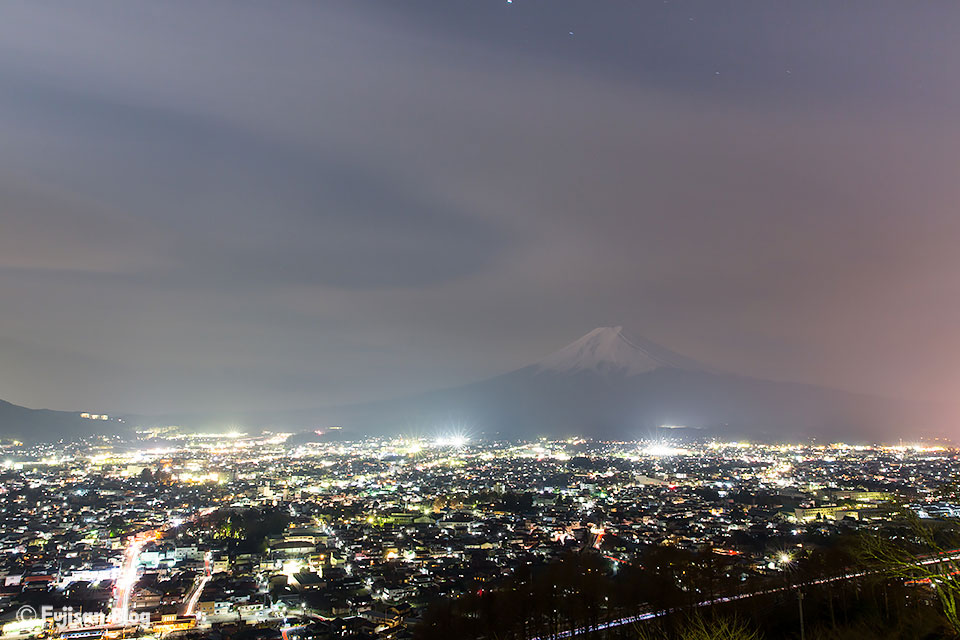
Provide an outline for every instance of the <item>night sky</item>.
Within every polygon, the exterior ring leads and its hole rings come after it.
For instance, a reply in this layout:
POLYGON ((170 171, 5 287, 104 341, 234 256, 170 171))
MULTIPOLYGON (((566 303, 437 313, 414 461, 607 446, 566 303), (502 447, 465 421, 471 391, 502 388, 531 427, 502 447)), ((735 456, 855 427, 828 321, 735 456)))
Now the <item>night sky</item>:
POLYGON ((600 325, 617 325, 723 370, 914 399, 952 401, 960 373, 960 4, 927 2, 546 0, 355 0, 311 2, 54 2, 7 0, 0 16, 0 398, 26 405, 78 410, 154 412, 292 408, 384 398, 478 379, 525 365, 600 325))

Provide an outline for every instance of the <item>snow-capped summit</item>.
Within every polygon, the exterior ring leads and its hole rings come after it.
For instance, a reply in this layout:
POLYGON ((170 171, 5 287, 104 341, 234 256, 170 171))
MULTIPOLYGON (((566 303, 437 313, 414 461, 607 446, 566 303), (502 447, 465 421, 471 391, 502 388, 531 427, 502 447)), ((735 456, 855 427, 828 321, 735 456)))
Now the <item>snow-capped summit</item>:
POLYGON ((583 371, 591 371, 599 373, 614 373, 631 376, 649 372, 661 368, 672 368, 690 370, 705 370, 705 367, 694 361, 649 341, 626 334, 621 326, 596 328, 576 341, 541 360, 537 365, 539 371, 565 372, 572 373, 583 371))

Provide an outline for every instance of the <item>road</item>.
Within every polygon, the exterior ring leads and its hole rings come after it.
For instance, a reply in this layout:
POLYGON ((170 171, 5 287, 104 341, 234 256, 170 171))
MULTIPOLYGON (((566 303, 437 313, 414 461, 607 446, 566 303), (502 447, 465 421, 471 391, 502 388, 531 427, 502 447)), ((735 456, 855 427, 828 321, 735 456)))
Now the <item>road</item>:
MULTIPOLYGON (((130 618, 130 600, 133 587, 137 581, 137 566, 139 557, 145 545, 160 538, 162 534, 178 525, 171 524, 162 529, 155 529, 141 532, 131 537, 125 552, 124 558, 119 575, 116 581, 114 591, 114 606, 112 614, 113 619, 125 624, 130 618)), ((208 507, 197 512, 183 522, 192 522, 215 511, 217 507, 208 507)), ((205 573, 209 574, 209 567, 205 573)))
MULTIPOLYGON (((693 606, 699 608, 733 602, 759 596, 772 594, 841 581, 861 578, 875 572, 863 571, 809 581, 747 593, 726 596, 700 602, 693 606)), ((586 626, 559 632, 555 634, 535 637, 530 640, 559 640, 590 632, 601 631, 626 625, 654 619, 666 615, 675 610, 660 610, 627 616, 593 626, 586 626)), ((927 566, 940 563, 960 561, 960 549, 942 552, 936 556, 920 559, 919 564, 927 566)))
POLYGON ((160 533, 157 529, 139 533, 131 537, 125 552, 119 575, 116 581, 114 591, 114 606, 112 618, 120 624, 126 624, 130 619, 130 601, 133 587, 137 580, 137 570, 138 560, 144 546, 149 542, 157 539, 160 533))
POLYGON ((204 573, 195 581, 191 591, 186 598, 186 605, 183 612, 184 616, 196 616, 196 608, 199 600, 205 587, 210 580, 211 574, 210 558, 208 554, 205 558, 204 569, 204 573))

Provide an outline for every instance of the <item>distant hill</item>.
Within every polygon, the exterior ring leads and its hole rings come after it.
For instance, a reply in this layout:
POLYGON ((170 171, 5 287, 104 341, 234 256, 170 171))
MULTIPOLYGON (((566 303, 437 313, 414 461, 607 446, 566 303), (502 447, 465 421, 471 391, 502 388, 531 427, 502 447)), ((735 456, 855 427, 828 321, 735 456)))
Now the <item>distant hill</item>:
POLYGON ((80 413, 42 409, 32 409, 0 400, 0 438, 19 440, 26 443, 44 442, 75 438, 80 435, 99 434, 112 434, 123 430, 123 425, 113 420, 93 420, 82 417, 80 413))

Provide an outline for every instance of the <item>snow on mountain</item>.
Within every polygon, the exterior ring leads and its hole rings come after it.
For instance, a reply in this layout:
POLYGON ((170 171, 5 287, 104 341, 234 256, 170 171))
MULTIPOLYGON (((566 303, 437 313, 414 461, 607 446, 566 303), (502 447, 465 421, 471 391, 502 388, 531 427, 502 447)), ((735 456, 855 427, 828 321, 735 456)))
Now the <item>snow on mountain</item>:
POLYGON ((565 347, 546 357, 537 364, 538 371, 573 373, 588 371, 604 374, 636 375, 650 372, 660 368, 669 368, 704 371, 705 367, 692 360, 649 341, 628 335, 621 326, 597 328, 565 347))

